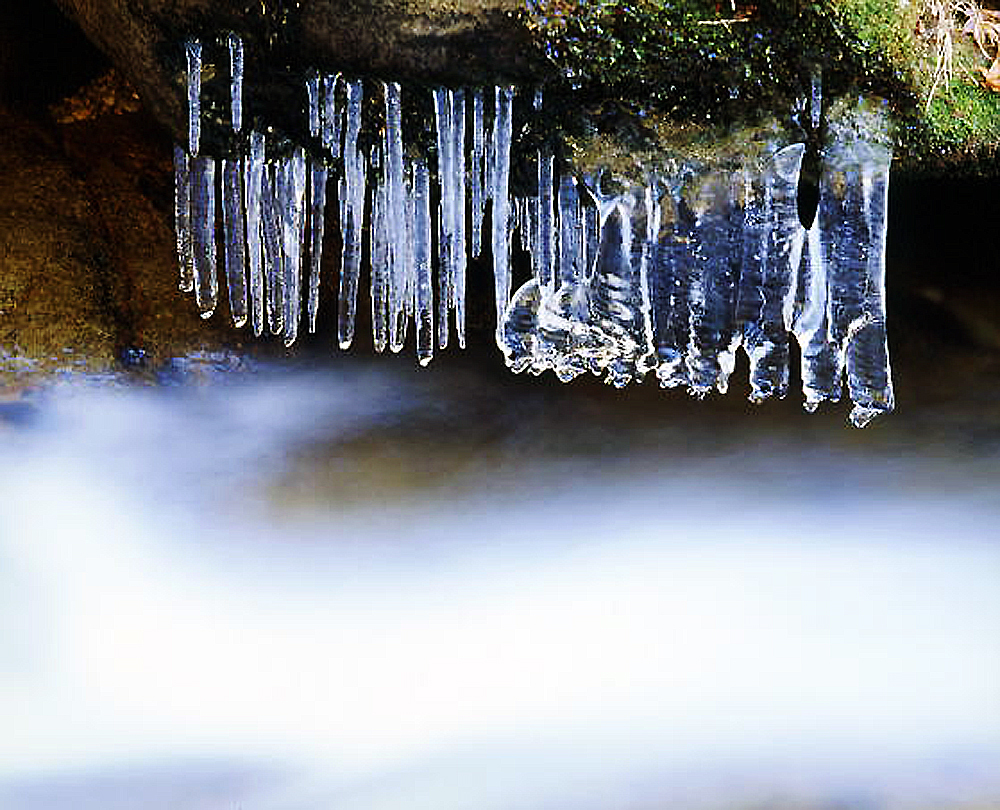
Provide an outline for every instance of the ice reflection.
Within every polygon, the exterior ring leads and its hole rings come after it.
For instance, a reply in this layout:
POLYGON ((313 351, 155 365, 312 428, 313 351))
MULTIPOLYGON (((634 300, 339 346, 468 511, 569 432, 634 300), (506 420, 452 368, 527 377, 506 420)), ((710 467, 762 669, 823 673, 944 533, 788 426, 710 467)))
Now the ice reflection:
MULTIPOLYGON (((0 806, 20 810, 133 807, 362 808, 742 807, 750 803, 933 807, 1000 798, 1000 722, 996 676, 1000 669, 1000 549, 987 534, 999 512, 960 472, 914 457, 890 463, 847 449, 811 455, 777 440, 706 454, 661 431, 660 420, 595 439, 601 416, 548 422, 538 414, 564 408, 547 393, 508 400, 488 380, 442 369, 421 377, 381 361, 378 370, 267 374, 169 390, 67 388, 41 404, 34 420, 0 432, 0 465, 17 473, 0 480, 0 716, 10 733, 0 734, 0 806), (400 476, 400 467, 446 478, 438 488, 400 476), (345 499, 346 481, 360 474, 368 483, 345 499), (559 434, 574 435, 576 453, 563 451, 559 434)), ((996 460, 977 469, 980 485, 995 492, 996 460)))

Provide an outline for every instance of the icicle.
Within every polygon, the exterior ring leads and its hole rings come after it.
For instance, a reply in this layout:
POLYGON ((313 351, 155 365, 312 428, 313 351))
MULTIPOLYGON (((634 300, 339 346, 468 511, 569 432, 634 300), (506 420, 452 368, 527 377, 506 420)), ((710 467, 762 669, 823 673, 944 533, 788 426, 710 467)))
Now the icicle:
POLYGON ((231 101, 231 122, 233 130, 238 133, 242 130, 242 106, 244 59, 243 43, 240 37, 234 33, 230 33, 227 38, 230 57, 231 101))
POLYGON ((216 171, 215 160, 209 157, 197 157, 192 160, 192 188, 191 215, 193 227, 194 284, 197 302, 202 318, 209 318, 217 307, 218 293, 218 282, 216 272, 215 214, 216 210, 216 171))
POLYGON ((566 175, 560 181, 558 197, 559 223, 559 255, 558 284, 579 280, 583 276, 581 251, 582 245, 582 222, 576 180, 570 175, 566 175))
POLYGON ((589 276, 596 260, 600 231, 600 224, 599 209, 591 195, 581 195, 580 204, 582 219, 582 271, 584 276, 589 276))
POLYGON ((265 251, 266 288, 267 318, 270 332, 275 335, 283 334, 284 304, 283 233, 277 187, 277 166, 265 164, 262 180, 262 198, 263 240, 265 251))
POLYGON ((818 218, 804 234, 805 238, 792 248, 793 267, 799 268, 788 297, 792 299, 790 307, 786 306, 786 314, 791 310, 790 329, 799 344, 801 353, 801 373, 805 410, 814 412, 821 402, 828 400, 835 402, 839 400, 841 380, 837 377, 835 354, 828 337, 827 300, 827 267, 824 257, 818 218))
POLYGON ((695 216, 694 231, 694 251, 697 271, 689 291, 689 301, 691 320, 691 341, 686 359, 691 393, 701 397, 713 389, 725 394, 735 361, 735 352, 741 336, 736 329, 736 299, 741 255, 740 234, 743 224, 742 209, 739 203, 739 176, 728 167, 722 169, 699 167, 688 190, 688 202, 695 216))
POLYGON ((308 122, 311 137, 316 138, 320 136, 321 120, 320 95, 320 78, 318 74, 312 73, 306 79, 308 122))
POLYGON ((235 326, 242 327, 247 321, 247 299, 245 253, 246 240, 244 226, 242 178, 242 163, 239 158, 222 160, 222 176, 223 230, 225 242, 225 251, 226 273, 231 315, 235 326))
POLYGON ((534 263, 534 272, 543 290, 551 291, 555 283, 555 253, 554 244, 555 238, 553 200, 554 190, 553 183, 554 157, 546 150, 540 150, 538 157, 538 238, 535 246, 537 259, 534 263))
POLYGON ((589 283, 590 317, 593 329, 587 352, 588 358, 607 371, 606 382, 620 388, 644 374, 647 356, 653 352, 647 277, 654 239, 659 227, 659 206, 654 202, 652 190, 636 188, 613 201, 601 227, 601 235, 592 278, 589 283))
POLYGON ((373 148, 371 159, 371 174, 376 184, 372 202, 371 220, 369 232, 369 250, 371 269, 370 291, 372 314, 373 341, 376 352, 383 353, 388 344, 389 338, 389 291, 390 237, 388 231, 387 214, 389 190, 383 159, 377 148, 373 148))
POLYGON ((389 340, 392 352, 398 352, 403 348, 406 331, 406 291, 412 285, 410 279, 412 272, 412 245, 406 212, 406 195, 404 178, 403 145, 400 89, 399 83, 387 83, 385 87, 386 120, 385 135, 385 158, 384 173, 387 196, 386 222, 385 227, 390 249, 388 274, 389 340))
POLYGON ((262 186, 265 169, 265 136, 258 132, 252 132, 250 136, 249 153, 244 162, 247 254, 249 274, 249 298, 254 334, 259 337, 263 333, 265 312, 262 233, 262 186))
POLYGON ((685 361, 691 339, 690 295, 697 273, 696 263, 690 247, 694 242, 694 216, 683 197, 684 182, 688 173, 687 166, 677 166, 665 179, 665 195, 660 198, 661 222, 661 233, 649 276, 652 307, 653 340, 656 354, 657 375, 661 387, 670 388, 688 384, 688 369, 685 361))
POLYGON ((189 40, 186 45, 188 106, 188 152, 193 158, 199 154, 201 125, 201 107, 200 103, 202 62, 202 46, 199 40, 189 40))
POLYGON ((342 266, 339 295, 339 344, 342 350, 349 348, 354 338, 357 291, 360 269, 365 188, 365 171, 363 159, 358 149, 358 140, 361 123, 362 81, 356 80, 347 83, 346 127, 343 156, 344 176, 341 182, 340 196, 342 240, 342 266))
POLYGON ((750 276, 753 268, 752 288, 742 295, 743 344, 750 363, 750 400, 758 403, 771 396, 784 397, 787 391, 789 375, 788 331, 783 311, 795 270, 792 266, 793 247, 804 239, 804 231, 799 219, 797 200, 800 170, 805 148, 804 144, 798 143, 782 148, 767 159, 762 173, 760 197, 757 209, 752 215, 759 218, 747 231, 747 242, 744 249, 744 276, 750 276))
MULTIPOLYGON (((310 333, 316 333, 319 304, 323 242, 325 221, 325 205, 328 176, 326 167, 320 161, 310 161, 310 197, 308 211, 309 257, 309 282, 307 308, 308 328, 310 333)), ((307 91, 309 102, 310 133, 313 138, 322 137, 325 143, 330 126, 323 120, 322 112, 327 110, 326 103, 321 103, 320 92, 325 86, 315 74, 307 79, 307 91)))
POLYGON ((413 165, 413 245, 416 282, 415 286, 416 304, 416 328, 417 354, 419 363, 425 366, 432 360, 434 349, 433 299, 431 272, 431 228, 429 174, 427 163, 423 158, 416 158, 413 165))
POLYGON ((333 157, 338 159, 341 155, 341 118, 342 112, 337 100, 336 90, 339 82, 339 75, 325 76, 322 80, 322 108, 321 121, 322 131, 321 135, 324 146, 331 151, 333 157))
POLYGON ((453 291, 456 335, 459 348, 466 349, 466 273, 467 267, 466 244, 466 196, 465 163, 466 108, 465 91, 460 89, 450 93, 452 108, 452 142, 451 151, 454 175, 452 209, 454 234, 452 244, 453 268, 453 291))
POLYGON ((495 87, 495 118, 493 132, 493 175, 491 179, 491 195, 493 202, 492 244, 497 325, 499 331, 511 289, 510 254, 510 232, 509 169, 512 132, 512 115, 513 87, 495 87))
POLYGON ((302 250, 304 242, 306 176, 306 160, 304 150, 299 146, 293 150, 292 154, 281 162, 279 189, 281 210, 284 278, 284 344, 290 347, 297 340, 301 311, 302 250))
POLYGON ((826 248, 830 263, 830 306, 828 312, 830 339, 841 352, 846 341, 846 365, 848 386, 854 406, 849 419, 856 427, 862 427, 879 414, 893 410, 894 399, 885 328, 885 267, 886 213, 891 152, 888 135, 888 119, 883 105, 863 100, 854 107, 835 109, 830 117, 830 143, 824 151, 825 162, 820 191, 820 211, 826 210, 829 218, 826 248))
POLYGON ((438 153, 438 178, 440 189, 438 228, 439 233, 438 292, 438 345, 441 350, 447 347, 449 338, 449 310, 454 299, 454 289, 455 215, 453 209, 455 197, 453 186, 456 182, 453 151, 454 141, 452 115, 453 110, 450 93, 446 88, 437 88, 433 91, 438 153))
POLYGON ((514 205, 516 224, 516 230, 518 231, 521 250, 531 256, 533 251, 532 242, 532 217, 530 211, 537 208, 537 203, 534 198, 516 197, 514 205))
POLYGON ((179 264, 179 289, 184 292, 192 292, 194 288, 194 262, 192 240, 191 205, 191 160, 182 146, 174 145, 175 194, 175 228, 178 260, 179 264))
POLYGON ((864 324, 850 341, 847 356, 847 372, 850 395, 854 405, 849 418, 855 427, 864 427, 877 415, 892 411, 894 407, 894 396, 888 350, 885 317, 885 251, 889 171, 891 153, 888 148, 880 149, 876 147, 874 156, 864 166, 865 210, 869 250, 864 288, 864 324))
POLYGON ((484 184, 483 180, 484 144, 484 106, 483 91, 477 88, 473 93, 473 120, 472 145, 471 190, 472 256, 478 258, 481 252, 482 238, 482 225, 484 213, 484 184))
POLYGON ((822 70, 820 66, 816 66, 813 70, 811 77, 810 98, 810 119, 812 130, 818 133, 822 118, 822 70))

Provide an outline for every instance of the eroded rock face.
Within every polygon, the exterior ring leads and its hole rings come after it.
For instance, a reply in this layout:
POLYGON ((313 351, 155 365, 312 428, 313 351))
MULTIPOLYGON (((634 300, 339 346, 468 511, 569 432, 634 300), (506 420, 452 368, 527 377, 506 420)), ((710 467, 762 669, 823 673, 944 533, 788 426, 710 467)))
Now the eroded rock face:
POLYGON ((183 86, 184 59, 182 43, 189 37, 214 38, 226 30, 239 34, 246 44, 247 115, 260 114, 292 134, 302 127, 295 94, 301 93, 302 76, 308 68, 440 83, 492 83, 502 78, 518 82, 537 70, 537 58, 517 13, 523 4, 513 0, 283 0, 249 3, 243 0, 58 0, 59 5, 80 24, 87 36, 102 49, 136 87, 148 108, 180 138, 184 131, 185 101, 183 86))

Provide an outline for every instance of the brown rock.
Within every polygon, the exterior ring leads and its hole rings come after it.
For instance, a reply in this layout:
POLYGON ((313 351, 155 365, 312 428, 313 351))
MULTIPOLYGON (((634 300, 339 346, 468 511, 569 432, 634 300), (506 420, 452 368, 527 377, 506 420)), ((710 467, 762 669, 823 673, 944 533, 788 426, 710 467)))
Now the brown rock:
POLYGON ((308 68, 440 83, 491 83, 500 78, 524 79, 537 69, 534 53, 516 12, 522 4, 514 0, 307 0, 252 3, 235 0, 57 0, 136 88, 146 105, 181 141, 186 125, 183 42, 194 35, 208 41, 225 31, 236 31, 246 42, 247 116, 261 115, 292 133, 304 126, 300 113, 301 102, 288 101, 293 94, 302 92, 302 77, 308 68))

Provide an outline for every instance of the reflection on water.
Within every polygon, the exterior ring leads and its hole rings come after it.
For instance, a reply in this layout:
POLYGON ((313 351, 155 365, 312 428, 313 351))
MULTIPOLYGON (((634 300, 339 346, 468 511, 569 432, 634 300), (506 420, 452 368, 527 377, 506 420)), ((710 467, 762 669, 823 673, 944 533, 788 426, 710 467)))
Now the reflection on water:
POLYGON ((447 361, 420 375, 405 362, 352 360, 331 367, 229 374, 206 382, 154 388, 66 383, 30 404, 0 404, 0 718, 0 807, 13 810, 430 808, 985 807, 1000 801, 1000 547, 996 542, 1000 453, 987 441, 971 456, 957 439, 917 443, 905 412, 859 440, 835 414, 806 417, 795 403, 775 403, 748 419, 737 400, 687 409, 652 390, 624 396, 595 386, 548 387, 447 361))

